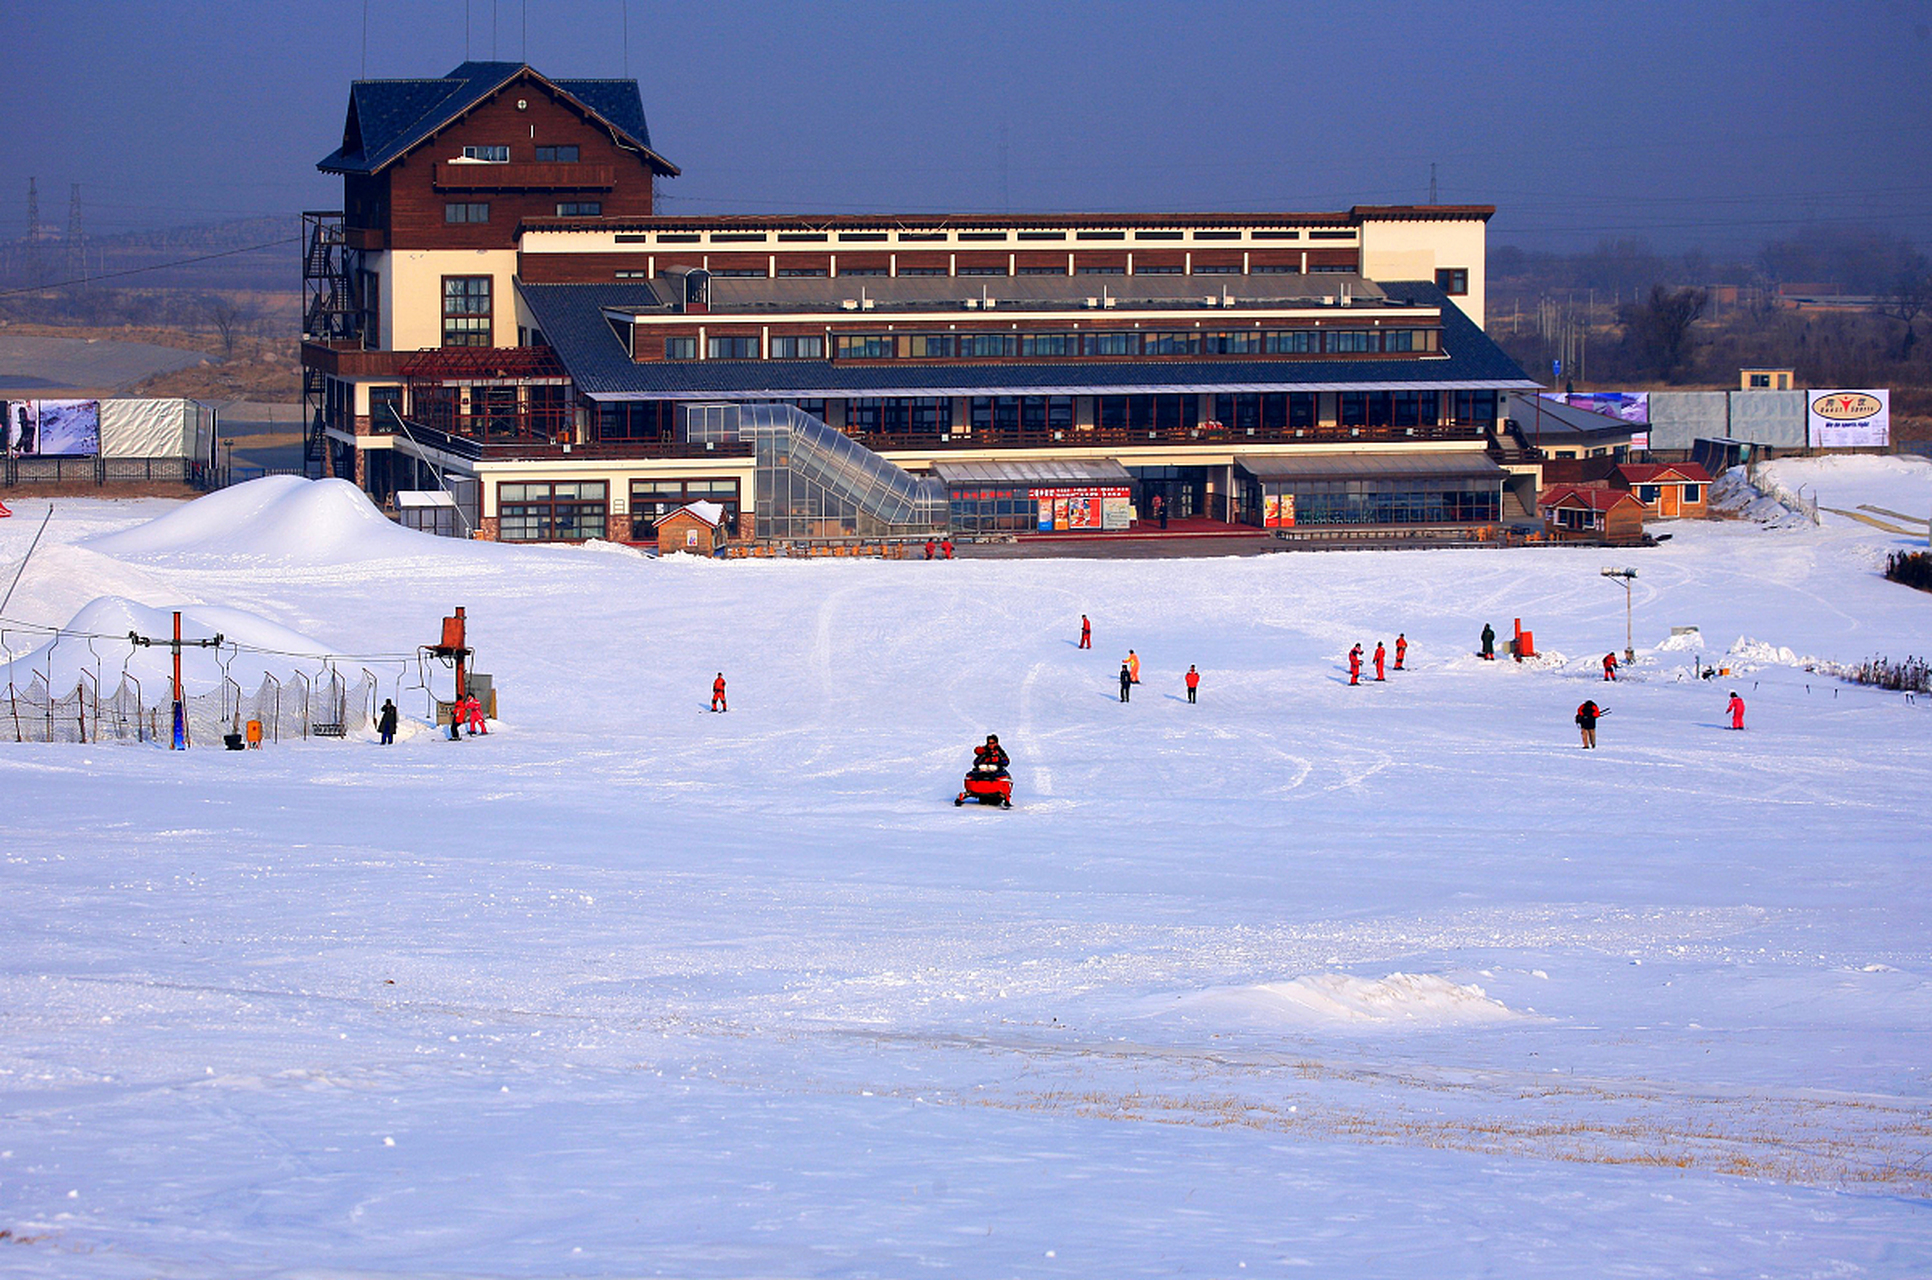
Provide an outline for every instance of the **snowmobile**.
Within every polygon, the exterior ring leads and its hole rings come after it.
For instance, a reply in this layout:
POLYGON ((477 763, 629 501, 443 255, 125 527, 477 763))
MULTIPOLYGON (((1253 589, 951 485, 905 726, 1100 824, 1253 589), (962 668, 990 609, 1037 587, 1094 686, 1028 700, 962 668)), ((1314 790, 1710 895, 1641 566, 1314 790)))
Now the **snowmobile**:
POLYGON ((964 806, 970 799, 984 805, 996 805, 1008 809, 1012 808, 1011 796, 1012 782, 1009 773, 1000 766, 984 763, 974 765, 965 775, 964 789, 955 797, 955 807, 964 806))

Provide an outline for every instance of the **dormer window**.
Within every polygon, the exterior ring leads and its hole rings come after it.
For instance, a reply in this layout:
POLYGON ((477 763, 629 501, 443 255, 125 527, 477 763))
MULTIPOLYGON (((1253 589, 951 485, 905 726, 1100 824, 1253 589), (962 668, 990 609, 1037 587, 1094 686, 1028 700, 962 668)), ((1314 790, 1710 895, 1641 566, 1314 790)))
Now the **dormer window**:
POLYGON ((510 148, 506 145, 469 145, 462 148, 462 159, 490 163, 507 163, 510 159, 510 148))

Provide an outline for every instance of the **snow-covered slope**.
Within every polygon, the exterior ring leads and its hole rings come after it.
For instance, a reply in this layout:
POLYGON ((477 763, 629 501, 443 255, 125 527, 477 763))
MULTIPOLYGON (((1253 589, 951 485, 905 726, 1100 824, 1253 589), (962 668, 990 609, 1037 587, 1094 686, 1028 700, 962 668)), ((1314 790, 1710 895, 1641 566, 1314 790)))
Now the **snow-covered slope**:
MULTIPOLYGON (((275 514, 297 488, 246 513, 64 506, 49 531, 61 577, 27 576, 9 614, 63 622, 99 595, 344 653, 410 651, 462 603, 504 717, 484 740, 294 743, 250 753, 12 744, 0 717, 0 794, 8 797, 0 938, 0 1258, 17 1275, 1205 1275, 1443 1276, 1922 1275, 1932 1272, 1926 820, 1932 705, 1832 682, 1802 664, 1924 650, 1932 598, 1879 580, 1876 561, 1908 540, 1847 519, 1794 529, 1684 522, 1656 549, 1340 553, 1175 561, 719 562, 442 543, 341 518, 325 564, 275 514), (969 746, 994 731, 1015 757, 1015 811, 952 808, 969 746), (1634 565, 1637 662, 1618 686, 1595 678, 1594 661, 1623 645, 1625 595, 1597 571, 1634 565), (1473 656, 1479 628, 1520 618, 1554 659, 1520 665, 1473 656), (1413 669, 1351 689, 1341 656, 1403 631, 1413 669), (1698 680, 1676 624, 1733 651, 1735 683, 1698 680), (1608 707, 1597 752, 1580 751, 1570 713, 1585 696, 1608 707), (1124 706, 1112 678, 1131 645, 1146 681, 1124 706), (1722 727, 1730 687, 1750 705, 1745 733, 1722 727), (730 713, 704 710, 717 671, 730 680, 730 713), (1189 662, 1205 674, 1198 706, 1179 684, 1189 662), (1098 647, 1074 647, 1083 611, 1098 647)), ((0 574, 11 575, 39 513, 0 522, 0 574)), ((413 719, 427 709, 399 669, 389 687, 413 719)), ((100 628, 155 615, 103 601, 100 628)))

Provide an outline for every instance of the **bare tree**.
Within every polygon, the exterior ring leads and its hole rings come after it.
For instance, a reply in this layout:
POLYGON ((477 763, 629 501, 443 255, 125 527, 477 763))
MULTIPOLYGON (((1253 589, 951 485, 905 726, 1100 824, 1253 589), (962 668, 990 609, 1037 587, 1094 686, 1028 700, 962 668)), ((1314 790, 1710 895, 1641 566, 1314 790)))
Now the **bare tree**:
POLYGON ((1898 357, 1901 362, 1908 361, 1916 343, 1915 322, 1917 317, 1932 310, 1932 265, 1922 256, 1914 255, 1915 260, 1902 271, 1892 290, 1881 302, 1878 308, 1880 313, 1905 323, 1905 331, 1901 338, 1898 357))
POLYGON ((209 295, 205 304, 206 315, 216 331, 223 345, 224 355, 232 356, 236 337, 247 318, 246 310, 229 298, 219 295, 209 295))
POLYGON ((1692 288, 1670 290, 1660 284, 1653 286, 1646 300, 1622 307, 1622 318, 1627 340, 1644 367, 1669 380, 1686 363, 1691 350, 1690 327, 1702 313, 1709 299, 1708 291, 1692 288))

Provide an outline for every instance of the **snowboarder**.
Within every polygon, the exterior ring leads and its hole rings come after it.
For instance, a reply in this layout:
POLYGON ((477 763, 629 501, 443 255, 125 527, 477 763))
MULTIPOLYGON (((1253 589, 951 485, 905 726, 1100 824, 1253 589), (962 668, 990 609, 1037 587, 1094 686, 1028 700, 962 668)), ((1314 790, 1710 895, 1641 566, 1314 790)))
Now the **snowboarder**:
POLYGON ((955 544, 949 535, 941 541, 940 546, 944 560, 952 560, 954 556, 955 544))
POLYGON ((1087 615, 1081 614, 1081 621, 1080 636, 1078 648, 1083 649, 1092 649, 1091 630, 1091 625, 1087 615))
POLYGON ((1404 633, 1399 633, 1395 646, 1395 660, 1393 670, 1400 671, 1406 669, 1404 665, 1406 656, 1407 646, 1406 638, 1404 633))
POLYGON ((487 735, 488 731, 481 700, 472 692, 465 698, 466 727, 471 736, 487 735))
POLYGON ((924 545, 924 556, 925 560, 930 561, 935 558, 936 544, 935 540, 929 538, 924 545))
POLYGON ((1480 655, 1483 660, 1494 661, 1494 647, 1495 633, 1492 626, 1486 622, 1481 634, 1481 648, 1480 655))
POLYGON ((1602 709, 1592 700, 1586 700, 1578 707, 1575 717, 1575 723, 1580 727, 1583 748, 1593 750, 1596 746, 1596 723, 1601 716, 1609 714, 1607 710, 1602 709))
POLYGON ((716 675, 712 688, 711 710, 715 712, 724 712, 729 710, 726 698, 726 682, 721 672, 716 675))
POLYGON ((1736 730, 1742 730, 1744 726, 1745 704, 1736 691, 1731 691, 1726 709, 1731 718, 1731 729, 1736 730))
POLYGON ((1376 670, 1375 681, 1380 682, 1385 681, 1385 673, 1384 669, 1386 653, 1383 643, 1379 641, 1373 655, 1373 660, 1376 670))
POLYGON ((1349 682, 1351 686, 1358 685, 1362 665, 1363 651, 1359 642, 1349 651, 1348 658, 1350 677, 1349 682))
POLYGON ((1184 677, 1187 694, 1187 699, 1190 704, 1195 704, 1197 700, 1197 693, 1200 677, 1195 665, 1191 664, 1184 677))
POLYGON ((1616 681, 1617 663, 1614 651, 1605 654, 1602 663, 1603 681, 1616 681))
POLYGON ((1121 665, 1119 676, 1119 702, 1124 703, 1129 702, 1133 683, 1133 678, 1127 662, 1123 661, 1121 665))
POLYGON ((1135 685, 1141 682, 1141 662, 1134 650, 1130 649, 1125 663, 1131 674, 1132 681, 1135 685))
POLYGON ((392 745, 397 731, 399 715, 398 710, 391 699, 385 699, 378 718, 377 727, 382 745, 392 745))

